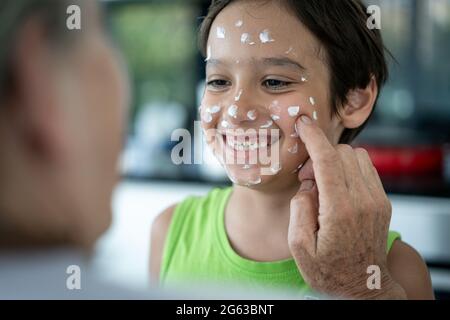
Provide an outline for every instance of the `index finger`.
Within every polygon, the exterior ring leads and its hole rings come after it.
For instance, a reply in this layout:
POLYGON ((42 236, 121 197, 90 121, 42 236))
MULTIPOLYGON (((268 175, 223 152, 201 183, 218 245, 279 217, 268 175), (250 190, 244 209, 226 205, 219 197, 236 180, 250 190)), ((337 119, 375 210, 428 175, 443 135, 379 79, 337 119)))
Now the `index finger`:
POLYGON ((322 130, 308 117, 303 114, 296 122, 296 127, 299 135, 304 144, 311 159, 314 171, 314 174, 319 193, 328 197, 336 197, 346 190, 345 177, 340 157, 337 151, 330 143, 322 130))

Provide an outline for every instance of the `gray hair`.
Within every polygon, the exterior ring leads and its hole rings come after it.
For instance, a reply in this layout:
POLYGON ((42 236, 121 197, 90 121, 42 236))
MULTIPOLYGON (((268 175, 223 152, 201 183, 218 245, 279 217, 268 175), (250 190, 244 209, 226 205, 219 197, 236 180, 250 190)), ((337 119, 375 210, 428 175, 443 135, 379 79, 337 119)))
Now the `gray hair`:
MULTIPOLYGON (((66 9, 69 4, 69 0, 1 0, 0 3, 0 98, 8 86, 11 75, 9 70, 11 59, 11 49, 13 45, 15 36, 23 23, 31 16, 38 16, 45 25, 46 30, 49 40, 62 40, 67 34, 65 25, 66 13, 66 9)), ((71 1, 72 3, 79 1, 71 1)))

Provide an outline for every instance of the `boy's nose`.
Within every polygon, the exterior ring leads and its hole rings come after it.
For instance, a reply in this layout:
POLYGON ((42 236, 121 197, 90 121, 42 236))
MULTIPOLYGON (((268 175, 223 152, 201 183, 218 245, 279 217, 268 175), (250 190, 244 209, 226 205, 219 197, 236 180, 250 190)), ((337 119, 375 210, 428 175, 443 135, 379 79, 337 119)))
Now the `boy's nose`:
POLYGON ((239 89, 234 92, 233 100, 229 102, 224 111, 228 121, 234 125, 239 125, 244 122, 248 122, 250 123, 256 121, 260 114, 263 107, 257 103, 249 93, 242 89, 239 89))

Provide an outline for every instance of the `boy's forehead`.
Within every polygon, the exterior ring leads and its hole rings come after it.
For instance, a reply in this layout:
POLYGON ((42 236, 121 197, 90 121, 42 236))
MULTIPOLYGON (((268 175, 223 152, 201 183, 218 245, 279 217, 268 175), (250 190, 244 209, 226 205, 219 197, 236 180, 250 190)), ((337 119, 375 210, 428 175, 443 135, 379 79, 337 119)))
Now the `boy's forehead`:
POLYGON ((313 53, 314 49, 318 47, 317 41, 297 17, 289 13, 286 8, 275 1, 270 2, 250 1, 238 1, 227 6, 218 14, 211 27, 208 41, 208 45, 215 49, 216 53, 248 53, 253 56, 260 54, 265 56, 286 54, 308 55, 313 53))

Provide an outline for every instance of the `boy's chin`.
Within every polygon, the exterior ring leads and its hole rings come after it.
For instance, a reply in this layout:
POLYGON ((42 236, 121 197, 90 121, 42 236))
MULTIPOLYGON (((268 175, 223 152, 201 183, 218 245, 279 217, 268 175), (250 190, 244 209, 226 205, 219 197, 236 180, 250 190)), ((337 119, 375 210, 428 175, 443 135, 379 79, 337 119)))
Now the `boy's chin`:
POLYGON ((273 179, 274 179, 278 169, 274 171, 270 166, 269 168, 258 165, 230 165, 226 167, 226 171, 229 178, 235 185, 244 186, 249 188, 256 189, 261 186, 273 179))

